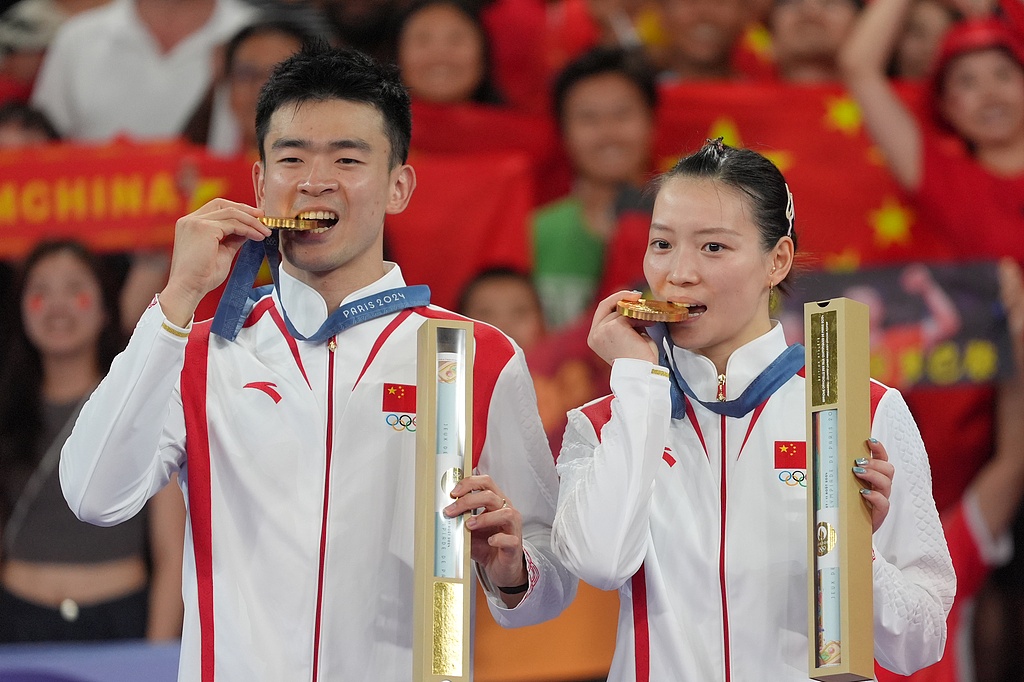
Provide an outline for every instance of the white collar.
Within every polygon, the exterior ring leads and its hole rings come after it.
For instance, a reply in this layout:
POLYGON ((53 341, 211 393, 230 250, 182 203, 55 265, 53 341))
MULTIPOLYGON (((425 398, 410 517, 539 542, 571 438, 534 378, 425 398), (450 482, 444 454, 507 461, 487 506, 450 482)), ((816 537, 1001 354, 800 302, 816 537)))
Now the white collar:
MULTIPOLYGON (((731 400, 737 398, 758 375, 787 348, 783 327, 778 321, 772 319, 772 328, 761 336, 736 349, 729 357, 726 368, 726 397, 731 400)), ((716 400, 718 389, 718 372, 713 362, 705 356, 677 347, 673 346, 673 361, 679 372, 699 399, 707 402, 716 400)))
MULTIPOLYGON (((290 275, 281 267, 279 271, 280 298, 276 291, 274 295, 279 306, 283 306, 295 330, 304 336, 312 336, 326 320, 329 314, 325 300, 316 290, 290 275)), ((406 286, 399 266, 392 262, 384 261, 385 274, 375 281, 351 293, 342 301, 341 306, 352 301, 386 290, 406 286)))
POLYGON ((227 41, 251 17, 255 15, 255 10, 239 0, 215 0, 213 11, 206 22, 186 37, 167 54, 160 53, 152 35, 139 16, 135 0, 113 0, 108 6, 112 19, 110 24, 115 30, 111 31, 112 38, 134 41, 141 41, 162 59, 168 59, 180 53, 187 54, 197 49, 205 49, 227 41))

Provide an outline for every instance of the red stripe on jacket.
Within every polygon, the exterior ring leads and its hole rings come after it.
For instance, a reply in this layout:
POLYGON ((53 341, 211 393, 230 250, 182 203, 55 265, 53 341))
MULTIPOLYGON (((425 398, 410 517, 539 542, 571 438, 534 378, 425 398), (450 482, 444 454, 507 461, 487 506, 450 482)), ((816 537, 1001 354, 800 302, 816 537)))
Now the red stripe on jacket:
POLYGON ((212 544, 211 477, 209 434, 207 419, 207 387, 210 321, 193 324, 186 347, 184 364, 181 374, 181 394, 186 432, 188 504, 196 571, 201 642, 201 682, 213 682, 215 665, 214 598, 212 544))

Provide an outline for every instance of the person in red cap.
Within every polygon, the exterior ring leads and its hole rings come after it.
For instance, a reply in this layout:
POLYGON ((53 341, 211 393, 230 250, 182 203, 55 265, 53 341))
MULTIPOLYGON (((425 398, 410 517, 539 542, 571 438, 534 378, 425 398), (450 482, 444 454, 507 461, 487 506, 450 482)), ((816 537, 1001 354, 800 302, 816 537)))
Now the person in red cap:
POLYGON ((947 245, 950 258, 988 258, 1008 256, 1024 262, 1024 37, 1012 23, 990 16, 974 16, 954 25, 944 38, 928 87, 929 114, 918 119, 900 97, 885 75, 885 69, 913 0, 876 0, 865 10, 840 57, 846 83, 862 109, 865 124, 881 150, 895 178, 914 197, 920 226, 947 245))

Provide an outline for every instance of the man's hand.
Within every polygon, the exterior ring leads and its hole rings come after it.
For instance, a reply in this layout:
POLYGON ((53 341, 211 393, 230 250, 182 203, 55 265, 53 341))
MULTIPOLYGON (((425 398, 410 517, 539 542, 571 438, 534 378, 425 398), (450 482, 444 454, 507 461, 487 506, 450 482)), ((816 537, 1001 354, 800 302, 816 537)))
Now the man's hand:
POLYGON ((233 259, 247 239, 261 241, 272 232, 258 220, 263 214, 262 209, 218 198, 209 202, 194 212, 177 220, 168 283, 160 295, 161 308, 169 321, 181 327, 187 327, 201 299, 226 279, 233 259))
MULTIPOLYGON (((471 557, 486 573, 491 582, 498 587, 515 587, 527 583, 529 579, 525 566, 522 539, 522 517, 488 475, 476 475, 463 478, 449 494, 456 500, 444 510, 449 518, 479 509, 483 510, 478 514, 468 516, 465 523, 471 534, 471 557)), ((522 600, 525 593, 500 594, 507 606, 513 607, 522 600)))

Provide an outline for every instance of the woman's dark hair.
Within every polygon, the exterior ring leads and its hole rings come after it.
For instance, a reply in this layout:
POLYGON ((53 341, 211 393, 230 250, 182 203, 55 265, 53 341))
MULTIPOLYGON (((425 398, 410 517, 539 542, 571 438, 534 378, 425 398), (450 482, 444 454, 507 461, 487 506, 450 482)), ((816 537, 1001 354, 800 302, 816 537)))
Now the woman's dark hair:
POLYGON ((335 49, 317 38, 305 43, 302 50, 277 65, 272 75, 260 92, 256 110, 256 132, 261 160, 265 160, 264 142, 269 129, 271 116, 280 108, 290 104, 299 105, 309 102, 323 102, 335 99, 370 105, 380 112, 391 148, 389 161, 392 168, 405 162, 408 156, 412 124, 409 96, 401 81, 396 67, 381 65, 369 56, 352 49, 335 49))
MULTIPOLYGON (((656 186, 659 190, 668 179, 687 178, 712 180, 729 186, 748 198, 754 224, 758 228, 763 249, 767 251, 774 247, 782 237, 789 236, 793 241, 795 252, 797 243, 792 195, 782 174, 772 162, 762 155, 749 149, 736 148, 725 145, 720 138, 708 141, 699 151, 683 158, 656 180, 656 186)), ((784 284, 780 282, 779 288, 785 291, 784 284)))
POLYGON ((607 74, 617 74, 631 83, 639 92, 653 116, 657 106, 658 98, 655 72, 641 51, 607 47, 597 47, 584 54, 567 65, 556 77, 552 90, 554 110, 557 124, 562 125, 566 99, 573 88, 581 82, 591 78, 607 74))
POLYGON ((20 302, 24 296, 29 275, 40 262, 52 256, 65 253, 70 254, 86 266, 99 284, 106 318, 96 348, 98 368, 102 375, 107 372, 114 357, 124 347, 112 278, 89 250, 79 242, 70 240, 40 242, 26 258, 20 270, 16 286, 17 314, 13 315, 13 328, 0 372, 0 439, 0 475, 4 475, 11 467, 32 466, 40 456, 38 438, 42 428, 42 391, 43 375, 42 358, 27 336, 22 319, 20 302))
POLYGON ((238 51, 245 42, 252 38, 267 35, 283 35, 294 39, 299 45, 303 45, 314 37, 311 33, 302 26, 292 20, 273 14, 266 14, 258 21, 241 28, 226 44, 224 50, 224 57, 225 73, 230 75, 233 71, 238 51))
POLYGON ((432 6, 447 6, 459 12, 473 24, 481 41, 483 65, 483 73, 481 81, 470 97, 470 101, 478 104, 501 105, 505 103, 505 99, 493 78, 493 62, 488 34, 481 18, 479 10, 480 3, 463 0, 414 0, 398 20, 396 36, 399 43, 409 21, 418 13, 432 6))
POLYGON ((9 125, 15 125, 26 131, 36 131, 40 133, 50 142, 60 141, 60 135, 45 113, 25 103, 12 101, 0 106, 0 126, 9 125))

